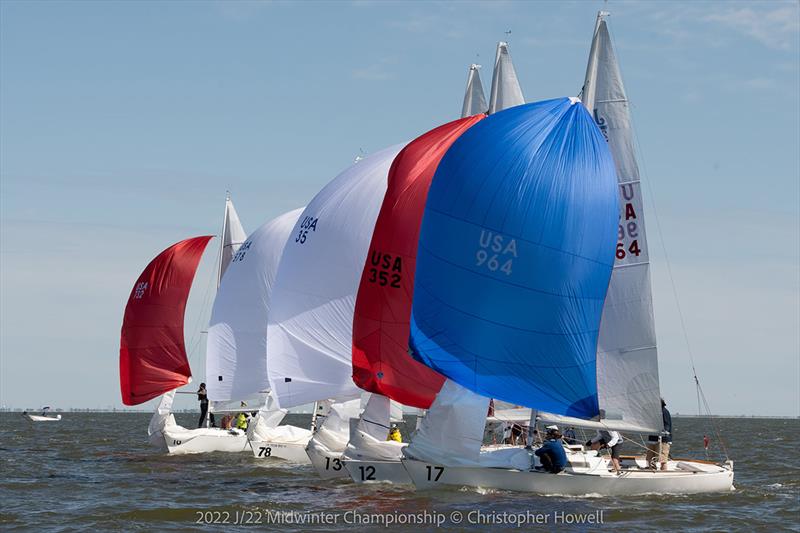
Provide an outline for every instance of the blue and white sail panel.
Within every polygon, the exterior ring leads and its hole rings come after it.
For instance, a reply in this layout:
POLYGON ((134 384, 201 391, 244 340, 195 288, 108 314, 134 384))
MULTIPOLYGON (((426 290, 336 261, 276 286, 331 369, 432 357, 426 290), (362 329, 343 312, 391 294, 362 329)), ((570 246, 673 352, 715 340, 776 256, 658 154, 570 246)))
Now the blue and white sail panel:
POLYGON ((486 118, 464 133, 443 157, 430 188, 420 236, 411 330, 411 345, 414 356, 447 377, 481 395, 556 413, 585 418, 598 416, 595 358, 600 318, 613 263, 618 213, 616 173, 606 142, 583 105, 574 105, 578 100, 565 98, 514 107, 486 118))

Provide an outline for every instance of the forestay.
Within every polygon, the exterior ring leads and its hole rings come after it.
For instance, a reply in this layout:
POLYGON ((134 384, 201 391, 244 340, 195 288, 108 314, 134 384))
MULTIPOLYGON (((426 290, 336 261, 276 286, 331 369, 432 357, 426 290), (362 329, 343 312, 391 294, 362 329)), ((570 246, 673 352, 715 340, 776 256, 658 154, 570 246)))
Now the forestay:
POLYGON ((355 298, 375 222, 386 190, 387 176, 391 163, 403 145, 398 145, 367 156, 344 171, 322 189, 308 205, 293 228, 280 262, 273 290, 267 331, 268 375, 272 391, 280 407, 287 408, 323 399, 356 397, 361 393, 352 380, 352 339, 355 298))
POLYGON ((430 189, 420 235, 411 326, 411 350, 422 362, 478 394, 560 414, 592 419, 598 412, 595 359, 601 310, 612 268, 618 209, 614 165, 606 143, 583 105, 574 105, 579 100, 565 98, 519 106, 491 116, 473 126, 452 145, 439 165, 430 189))
POLYGON ((583 94, 584 101, 607 140, 615 162, 618 181, 620 213, 615 251, 616 259, 603 311, 597 353, 599 403, 604 412, 603 422, 610 427, 656 432, 662 429, 656 341, 652 300, 648 244, 646 236, 639 172, 634 150, 629 105, 606 23, 601 11, 591 48, 583 94))
POLYGON ((300 208, 284 214, 264 224, 251 234, 241 246, 233 258, 219 288, 213 307, 208 336, 206 356, 206 371, 209 399, 216 401, 241 400, 263 392, 269 388, 267 372, 267 321, 270 309, 272 288, 275 281, 279 261, 286 242, 303 209, 300 208))
POLYGON ((184 335, 184 316, 186 303, 199 262, 211 236, 203 236, 184 240, 169 247, 151 261, 134 284, 125 311, 121 333, 120 352, 120 384, 123 404, 128 405, 137 405, 188 383, 191 373, 186 353, 184 335))

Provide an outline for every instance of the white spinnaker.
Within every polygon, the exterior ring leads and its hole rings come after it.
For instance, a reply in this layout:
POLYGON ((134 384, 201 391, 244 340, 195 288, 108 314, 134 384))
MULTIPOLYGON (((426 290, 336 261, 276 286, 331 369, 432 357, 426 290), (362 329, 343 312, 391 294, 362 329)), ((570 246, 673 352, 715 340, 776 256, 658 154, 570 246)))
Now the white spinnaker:
POLYGON ((241 246, 231 262, 214 301, 208 335, 206 355, 206 370, 208 394, 210 399, 216 401, 240 400, 262 392, 268 389, 266 340, 267 326, 272 290, 282 252, 291 232, 304 208, 299 208, 284 214, 264 224, 251 234, 241 246))
POLYGON ((361 392, 352 381, 352 330, 355 299, 377 216, 386 191, 388 170, 404 143, 369 155, 345 170, 319 192, 306 208, 292 231, 281 259, 272 294, 271 311, 268 318, 267 351, 269 355, 268 374, 272 392, 281 408, 288 408, 328 398, 344 399, 357 397, 361 392))
POLYGON ((398 420, 397 415, 399 415, 399 421, 402 421, 402 410, 397 403, 384 396, 372 393, 369 397, 368 401, 358 420, 351 421, 349 441, 345 450, 345 458, 350 459, 388 461, 399 461, 402 457, 401 452, 404 444, 391 440, 387 440, 391 422, 398 420))
POLYGON ((625 428, 638 427, 642 431, 657 433, 662 429, 656 340, 653 310, 648 247, 646 238, 639 172, 634 151, 629 105, 607 27, 600 12, 589 57, 582 99, 607 139, 616 164, 620 194, 620 217, 616 259, 603 310, 598 341, 597 365, 598 395, 603 424, 611 428, 625 428))
POLYGON ((176 425, 175 419, 171 412, 175 394, 175 389, 166 393, 162 396, 150 422, 148 428, 148 434, 151 438, 155 435, 159 437, 166 426, 172 426, 176 425))
POLYGON ((222 234, 222 246, 220 250, 220 256, 217 286, 219 287, 225 273, 233 258, 246 238, 246 233, 239 219, 238 215, 229 196, 226 200, 225 211, 222 234))
POLYGON ((407 457, 432 463, 453 466, 478 464, 490 400, 477 394, 447 378, 417 430, 413 435, 411 442, 402 454, 407 457))
POLYGON ((497 44, 496 58, 494 68, 488 113, 491 114, 512 107, 524 104, 525 102, 521 88, 512 62, 507 43, 502 41, 497 44))
POLYGON ((488 108, 479 72, 480 65, 472 64, 469 69, 467 84, 463 102, 461 116, 462 118, 486 112, 488 108))

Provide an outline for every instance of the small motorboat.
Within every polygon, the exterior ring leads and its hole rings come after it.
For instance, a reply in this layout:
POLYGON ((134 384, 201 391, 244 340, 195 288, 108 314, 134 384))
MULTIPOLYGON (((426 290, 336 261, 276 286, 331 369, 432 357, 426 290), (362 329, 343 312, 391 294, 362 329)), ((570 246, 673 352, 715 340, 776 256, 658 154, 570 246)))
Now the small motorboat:
POLYGON ((47 422, 60 421, 61 419, 61 414, 53 415, 49 415, 48 412, 50 409, 50 407, 43 407, 40 414, 31 414, 27 412, 23 412, 23 415, 33 422, 47 422))

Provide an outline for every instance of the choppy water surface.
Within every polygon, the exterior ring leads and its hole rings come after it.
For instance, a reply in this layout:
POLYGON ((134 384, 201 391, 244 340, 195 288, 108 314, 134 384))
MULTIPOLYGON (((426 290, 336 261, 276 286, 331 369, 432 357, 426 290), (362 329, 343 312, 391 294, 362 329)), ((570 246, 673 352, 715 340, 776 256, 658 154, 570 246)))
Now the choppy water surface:
MULTIPOLYGON (((736 468, 734 493, 678 497, 577 498, 545 497, 512 492, 454 488, 425 492, 399 486, 357 485, 343 481, 321 481, 310 467, 259 461, 247 453, 170 456, 156 452, 145 442, 149 413, 64 413, 62 422, 32 424, 17 413, 1 413, 0 418, 0 530, 26 530, 186 530, 213 527, 196 523, 202 511, 227 512, 231 520, 250 512, 323 511, 334 513, 337 523, 322 525, 257 525, 258 529, 294 531, 442 530, 446 531, 483 530, 488 526, 467 524, 467 513, 532 513, 545 517, 549 523, 537 526, 529 523, 523 529, 579 531, 610 527, 618 531, 800 530, 800 463, 797 446, 800 429, 799 420, 718 419, 736 468), (415 513, 432 521, 461 512, 463 523, 415 526, 354 525, 355 514, 343 515, 349 509, 362 517, 376 513, 415 513), (557 516, 594 514, 605 522, 599 526, 553 523, 557 516)), ((676 418, 673 455, 703 457, 702 438, 709 425, 703 420, 676 418)), ((191 428, 196 415, 178 414, 178 422, 191 428)), ((307 425, 308 416, 289 415, 288 423, 307 425)))

